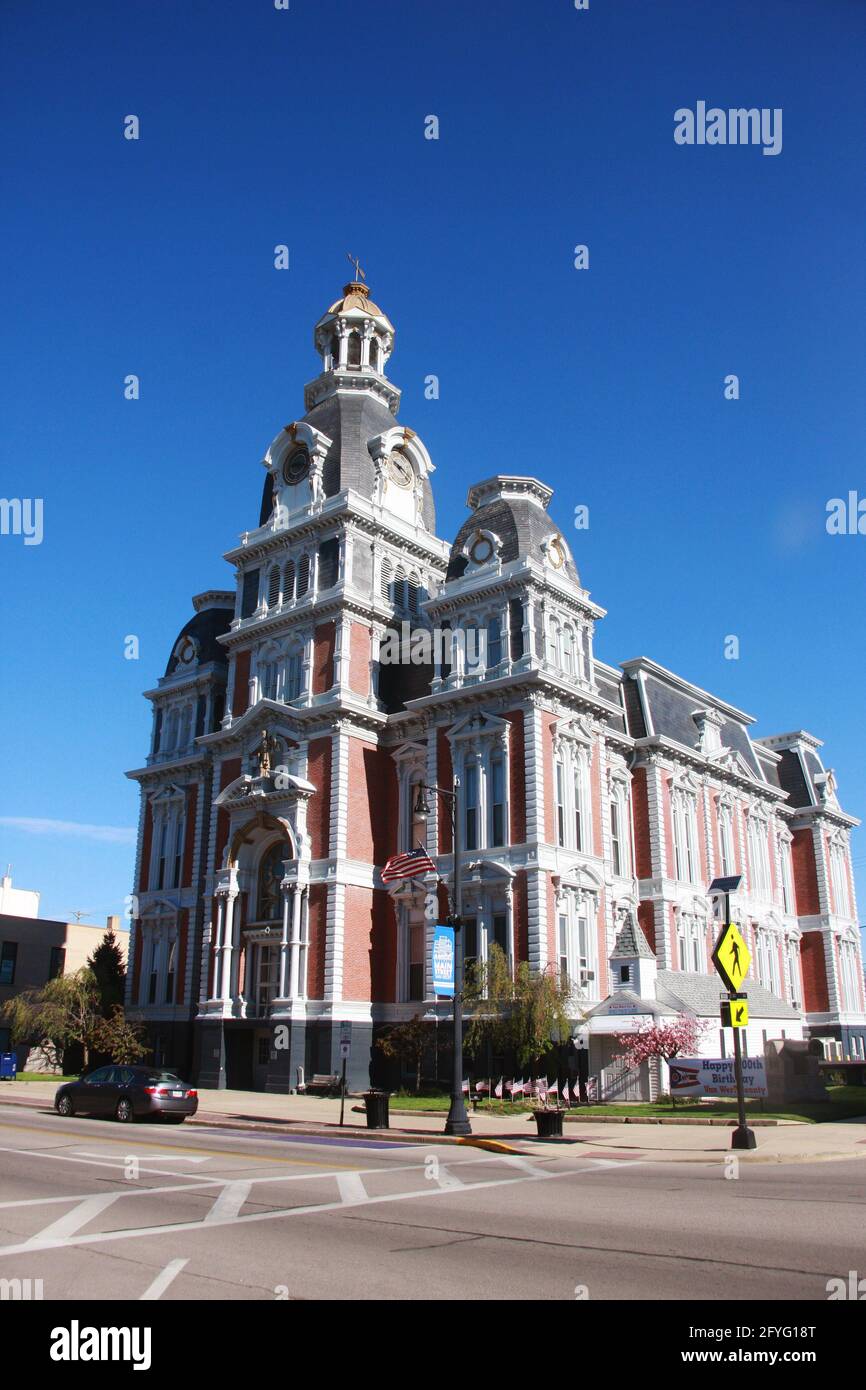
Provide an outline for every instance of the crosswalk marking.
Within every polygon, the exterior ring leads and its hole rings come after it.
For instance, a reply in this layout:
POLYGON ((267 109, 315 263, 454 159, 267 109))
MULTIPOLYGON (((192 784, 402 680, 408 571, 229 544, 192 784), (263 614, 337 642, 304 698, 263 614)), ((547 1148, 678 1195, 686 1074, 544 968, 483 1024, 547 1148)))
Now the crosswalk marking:
POLYGON ((160 1273, 140 1297, 140 1301, 157 1301, 175 1278, 189 1262, 188 1258, 180 1258, 171 1261, 160 1273))
POLYGON ((342 1203, 350 1204, 368 1201, 369 1197, 359 1173, 335 1173, 336 1180, 342 1203))
POLYGON ((24 1243, 26 1247, 38 1246, 46 1242, 62 1241, 76 1234, 80 1229, 114 1203, 122 1193, 93 1195, 80 1202, 69 1211, 24 1243))
POLYGON ((236 1218, 240 1212, 249 1195, 251 1187, 251 1181, 230 1181, 219 1195, 204 1219, 205 1223, 222 1222, 236 1218))

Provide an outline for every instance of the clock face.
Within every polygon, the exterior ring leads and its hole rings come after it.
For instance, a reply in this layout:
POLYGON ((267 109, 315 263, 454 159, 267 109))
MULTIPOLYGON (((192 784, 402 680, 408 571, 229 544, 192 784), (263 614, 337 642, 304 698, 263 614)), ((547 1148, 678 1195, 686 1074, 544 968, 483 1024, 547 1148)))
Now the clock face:
POLYGON ((310 465, 309 456, 305 449, 297 449, 285 461, 283 467, 283 478, 286 483, 292 485, 299 483, 307 477, 310 465))
POLYGON ((180 664, 189 664, 195 659, 196 653, 196 648, 194 642, 188 637, 184 642, 178 653, 178 660, 180 664))
POLYGON ((565 559, 565 554, 562 542, 558 537, 554 537, 550 542, 548 546, 548 557, 549 561, 554 568, 558 569, 563 566, 565 559))
POLYGON ((389 457, 387 463, 387 469, 389 477, 394 483, 403 488, 409 488, 413 486, 414 480, 414 473, 406 458, 398 452, 393 452, 389 457))
POLYGON ((477 564, 483 564, 490 560, 493 554, 493 546, 488 537, 478 533, 469 550, 470 558, 477 564))

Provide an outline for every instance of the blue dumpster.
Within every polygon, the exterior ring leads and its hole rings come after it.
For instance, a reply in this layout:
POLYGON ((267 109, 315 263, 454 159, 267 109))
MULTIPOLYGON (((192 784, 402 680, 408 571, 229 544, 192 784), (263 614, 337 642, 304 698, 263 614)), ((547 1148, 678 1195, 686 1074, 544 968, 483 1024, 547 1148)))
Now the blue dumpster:
POLYGON ((0 1079, 6 1079, 15 1080, 17 1073, 17 1055, 13 1052, 0 1053, 0 1079))

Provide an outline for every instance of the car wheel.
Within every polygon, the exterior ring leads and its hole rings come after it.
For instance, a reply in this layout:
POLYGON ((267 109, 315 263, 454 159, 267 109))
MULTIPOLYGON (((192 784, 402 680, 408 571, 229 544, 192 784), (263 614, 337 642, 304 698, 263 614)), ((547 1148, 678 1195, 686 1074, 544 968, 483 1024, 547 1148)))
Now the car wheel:
POLYGON ((57 1113, 63 1117, 70 1117, 74 1114, 73 1105, 71 1099, 68 1095, 62 1095, 56 1103, 57 1113))
POLYGON ((130 1123, 135 1119, 134 1110, 131 1101, 126 1098, 121 1098, 118 1102, 115 1114, 118 1121, 122 1123, 130 1123))

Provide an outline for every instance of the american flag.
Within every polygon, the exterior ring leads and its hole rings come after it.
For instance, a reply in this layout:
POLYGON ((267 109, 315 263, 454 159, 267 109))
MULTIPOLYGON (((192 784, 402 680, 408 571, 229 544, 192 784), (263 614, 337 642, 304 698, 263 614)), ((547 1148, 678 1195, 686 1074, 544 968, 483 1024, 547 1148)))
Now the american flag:
POLYGON ((562 1098, 566 1105, 571 1106, 571 1098, 569 1084, 568 1080, 566 1080, 563 1086, 562 1093, 562 1098))
POLYGON ((503 1083, 504 1079, 501 1077, 494 1090, 494 1094, 497 1099, 502 1099, 503 1095, 503 1083))
POLYGON ((421 846, 409 852, 395 855, 388 859, 382 870, 382 882, 389 882, 413 877, 417 875, 429 872, 437 872, 436 866, 425 850, 421 846))
POLYGON ((489 1082, 481 1080, 482 1081, 476 1081, 475 1086, 476 1094, 486 1093, 489 1094, 490 1088, 489 1082))

